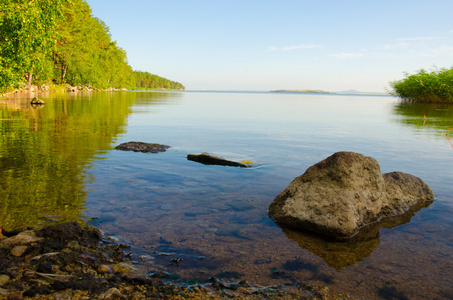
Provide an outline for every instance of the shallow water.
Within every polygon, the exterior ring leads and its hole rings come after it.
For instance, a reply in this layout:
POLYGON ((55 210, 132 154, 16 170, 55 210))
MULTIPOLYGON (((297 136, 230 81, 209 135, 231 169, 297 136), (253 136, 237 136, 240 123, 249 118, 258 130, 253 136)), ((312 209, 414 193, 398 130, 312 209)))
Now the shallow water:
POLYGON ((88 218, 106 233, 132 245, 132 255, 148 272, 166 271, 172 274, 171 279, 188 283, 205 282, 213 275, 226 281, 244 280, 263 285, 302 281, 312 285, 324 284, 364 299, 394 298, 399 299, 452 298, 453 212, 452 186, 453 148, 446 136, 453 136, 453 106, 425 105, 402 105, 393 97, 248 93, 185 92, 178 93, 126 92, 83 94, 77 96, 47 95, 45 107, 33 109, 20 101, 3 105, 1 123, 3 137, 0 158, 2 165, 2 199, 6 199, 1 213, 5 227, 44 222, 88 218), (436 196, 434 203, 407 216, 402 225, 386 224, 387 228, 375 229, 375 238, 365 237, 355 243, 336 243, 280 228, 267 215, 268 206, 279 192, 309 167, 337 151, 354 151, 378 159, 382 172, 401 171, 418 176, 431 186, 436 196), (228 158, 256 161, 251 169, 204 165, 185 159, 189 153, 214 152, 228 158), (113 147, 127 140, 166 144, 172 146, 167 152, 155 154, 117 151, 113 147))

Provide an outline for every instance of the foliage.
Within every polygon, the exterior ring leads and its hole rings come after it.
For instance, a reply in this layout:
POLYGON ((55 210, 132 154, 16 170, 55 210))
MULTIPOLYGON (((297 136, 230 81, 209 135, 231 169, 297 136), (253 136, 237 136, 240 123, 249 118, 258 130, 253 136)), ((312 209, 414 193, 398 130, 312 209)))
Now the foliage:
POLYGON ((117 46, 116 42, 111 40, 109 29, 105 23, 92 15, 91 9, 85 1, 81 0, 74 0, 63 8, 64 16, 57 29, 57 48, 53 56, 55 65, 58 75, 55 80, 61 83, 66 81, 72 85, 81 85, 92 86, 98 88, 104 88, 113 87, 117 88, 134 86, 134 79, 132 69, 128 64, 126 54, 124 50, 117 46))
POLYGON ((85 0, 0 0, 0 91, 4 91, 24 80, 26 75, 30 85, 33 73, 34 85, 52 81, 61 84, 68 83, 74 86, 88 86, 101 89, 115 88, 184 89, 181 84, 144 72, 134 72, 128 63, 126 52, 117 45, 116 41, 112 41, 108 26, 101 20, 93 16, 91 9, 85 0))
POLYGON ((0 88, 4 88, 16 83, 22 79, 26 73, 31 81, 33 72, 41 72, 46 70, 46 55, 51 52, 54 46, 54 34, 58 19, 61 15, 61 7, 67 1, 63 0, 2 0, 0 3, 0 88))
POLYGON ((453 68, 449 69, 442 68, 431 72, 428 72, 422 69, 416 74, 411 75, 407 74, 405 79, 392 82, 391 85, 394 91, 393 94, 400 97, 407 102, 420 103, 453 103, 453 68))
POLYGON ((185 87, 181 83, 169 80, 160 76, 148 73, 149 72, 134 71, 135 81, 135 85, 134 89, 162 89, 181 90, 185 90, 185 87))

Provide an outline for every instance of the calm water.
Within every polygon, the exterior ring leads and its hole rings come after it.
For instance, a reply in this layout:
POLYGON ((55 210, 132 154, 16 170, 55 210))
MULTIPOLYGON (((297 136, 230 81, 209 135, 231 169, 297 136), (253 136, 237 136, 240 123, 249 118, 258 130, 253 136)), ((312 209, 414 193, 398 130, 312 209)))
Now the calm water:
POLYGON ((393 97, 244 93, 185 92, 181 93, 120 92, 71 95, 63 94, 43 95, 46 105, 41 108, 32 108, 22 99, 1 103, 0 126, 0 187, 0 227, 13 228, 62 221, 94 218, 91 222, 109 235, 129 244, 134 258, 146 272, 167 271, 173 280, 188 283, 204 283, 212 275, 227 282, 243 280, 262 285, 271 285, 301 281, 311 285, 325 285, 364 299, 451 299, 453 295, 453 184, 453 148, 446 136, 453 138, 453 106, 429 105, 402 105, 393 97), (418 176, 431 186, 436 196, 434 203, 397 220, 404 225, 387 224, 373 237, 366 237, 353 243, 336 243, 280 228, 267 215, 268 205, 295 177, 301 175, 307 168, 337 151, 354 151, 378 159, 382 172, 401 171, 418 176), (214 152, 228 158, 256 161, 250 169, 202 165, 185 159, 189 153, 214 152), (166 144, 173 147, 164 153, 152 154, 116 151, 112 148, 127 140, 166 144), (177 258, 182 259, 178 265, 170 263, 177 258))

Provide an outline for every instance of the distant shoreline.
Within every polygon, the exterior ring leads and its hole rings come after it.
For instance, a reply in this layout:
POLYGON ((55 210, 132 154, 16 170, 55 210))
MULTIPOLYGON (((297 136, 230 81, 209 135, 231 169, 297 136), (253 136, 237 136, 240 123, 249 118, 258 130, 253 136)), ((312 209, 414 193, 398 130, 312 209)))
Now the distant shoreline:
POLYGON ((296 94, 319 95, 339 95, 362 96, 386 96, 384 97, 393 96, 391 94, 383 92, 370 92, 350 91, 330 92, 319 90, 274 90, 268 91, 264 90, 258 91, 260 90, 184 90, 183 92, 199 92, 210 93, 208 92, 215 93, 258 93, 265 94, 269 93, 292 94, 296 94))
POLYGON ((351 95, 370 96, 391 96, 390 94, 383 92, 363 92, 352 90, 348 91, 334 92, 330 92, 321 90, 317 90, 306 89, 302 90, 273 90, 269 92, 276 93, 285 93, 306 94, 318 94, 339 95, 351 95))

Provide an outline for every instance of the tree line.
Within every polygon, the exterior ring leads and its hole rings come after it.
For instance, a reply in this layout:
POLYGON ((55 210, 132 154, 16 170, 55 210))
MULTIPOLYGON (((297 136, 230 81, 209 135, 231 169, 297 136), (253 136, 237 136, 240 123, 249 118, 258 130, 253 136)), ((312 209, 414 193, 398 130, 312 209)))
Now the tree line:
POLYGON ((103 21, 93 15, 89 4, 83 0, 1 0, 0 5, 0 90, 4 91, 13 87, 18 87, 20 82, 39 85, 47 83, 79 85, 102 89, 111 88, 185 89, 182 84, 146 72, 134 71, 128 63, 126 52, 113 41, 108 27, 103 21))
POLYGON ((138 71, 134 71, 135 77, 135 89, 165 89, 180 90, 184 90, 185 88, 181 83, 169 80, 165 78, 146 72, 138 71))

